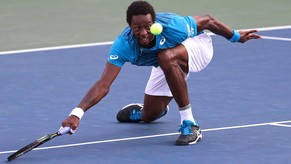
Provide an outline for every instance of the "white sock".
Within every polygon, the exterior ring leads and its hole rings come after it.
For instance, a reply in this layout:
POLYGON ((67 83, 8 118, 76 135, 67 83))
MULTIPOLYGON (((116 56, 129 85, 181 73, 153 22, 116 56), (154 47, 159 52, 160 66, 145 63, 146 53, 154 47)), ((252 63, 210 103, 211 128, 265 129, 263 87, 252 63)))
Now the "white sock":
POLYGON ((192 112, 191 104, 188 105, 184 107, 180 108, 179 109, 180 116, 181 120, 180 123, 183 124, 181 123, 185 120, 189 120, 193 122, 195 125, 195 122, 192 112))

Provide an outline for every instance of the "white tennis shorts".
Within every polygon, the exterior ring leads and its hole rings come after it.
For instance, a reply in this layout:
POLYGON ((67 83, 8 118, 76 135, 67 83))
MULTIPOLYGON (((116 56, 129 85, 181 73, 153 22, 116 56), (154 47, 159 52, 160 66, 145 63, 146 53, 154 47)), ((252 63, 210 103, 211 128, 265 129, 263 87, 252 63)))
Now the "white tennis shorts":
MULTIPOLYGON (((211 38, 208 34, 204 33, 199 35, 192 38, 189 38, 182 42, 182 43, 185 47, 187 49, 188 55, 188 64, 189 69, 188 74, 185 74, 185 79, 187 79, 189 75, 190 72, 198 72, 204 69, 210 62, 213 56, 213 51, 212 40, 211 38)), ((146 94, 156 96, 166 96, 171 97, 173 96, 168 85, 164 74, 161 68, 159 67, 153 67, 151 73, 150 77, 146 86, 145 91, 146 94)))

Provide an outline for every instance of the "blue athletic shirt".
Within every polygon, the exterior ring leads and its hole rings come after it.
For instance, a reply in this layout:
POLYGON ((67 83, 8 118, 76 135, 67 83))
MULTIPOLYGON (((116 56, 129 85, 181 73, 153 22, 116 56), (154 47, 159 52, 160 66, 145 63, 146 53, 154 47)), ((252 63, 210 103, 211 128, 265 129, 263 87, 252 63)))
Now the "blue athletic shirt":
POLYGON ((143 66, 153 66, 157 67, 158 65, 156 53, 162 49, 172 48, 176 46, 188 38, 193 37, 197 35, 197 25, 195 20, 192 16, 187 16, 183 17, 174 13, 156 13, 156 22, 160 23, 163 27, 162 33, 156 36, 156 45, 151 48, 144 48, 139 46, 137 40, 136 40, 130 27, 126 27, 121 34, 117 37, 112 46, 108 57, 107 61, 116 66, 121 67, 123 66, 125 62, 129 62, 134 65, 143 66))

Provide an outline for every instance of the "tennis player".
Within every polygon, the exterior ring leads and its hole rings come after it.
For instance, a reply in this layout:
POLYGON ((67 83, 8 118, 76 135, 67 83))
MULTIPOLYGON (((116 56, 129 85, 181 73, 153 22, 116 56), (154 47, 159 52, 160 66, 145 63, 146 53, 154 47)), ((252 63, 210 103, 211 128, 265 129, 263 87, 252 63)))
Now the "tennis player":
POLYGON ((134 65, 143 66, 152 66, 152 71, 145 89, 144 101, 143 104, 130 104, 121 109, 117 115, 118 122, 151 122, 165 115, 168 111, 168 104, 174 98, 177 104, 180 115, 180 126, 179 130, 180 134, 176 141, 176 145, 185 145, 194 144, 202 139, 202 134, 197 120, 194 119, 188 93, 186 80, 190 72, 198 72, 205 68, 210 62, 213 56, 212 38, 203 31, 208 30, 227 39, 231 42, 236 42, 243 43, 251 39, 257 39, 262 37, 254 32, 258 30, 234 30, 220 21, 209 15, 195 16, 181 16, 174 13, 155 13, 153 6, 145 1, 135 1, 127 8, 126 18, 128 25, 115 40, 111 48, 105 68, 101 77, 92 87, 87 93, 79 104, 62 123, 63 127, 68 126, 76 130, 85 111, 95 105, 104 97, 108 94, 111 85, 119 73, 125 62, 129 62, 134 65), (163 30, 161 34, 157 35, 150 34, 150 26, 155 22, 162 24, 163 30))

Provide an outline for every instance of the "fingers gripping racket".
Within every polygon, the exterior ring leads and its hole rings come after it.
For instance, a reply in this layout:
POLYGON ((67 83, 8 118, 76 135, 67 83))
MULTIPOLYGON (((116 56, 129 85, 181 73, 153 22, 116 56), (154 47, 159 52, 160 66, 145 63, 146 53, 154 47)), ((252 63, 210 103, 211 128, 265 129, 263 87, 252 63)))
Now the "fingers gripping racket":
POLYGON ((35 148, 52 139, 56 137, 67 133, 72 132, 70 128, 71 127, 61 127, 57 132, 50 134, 44 136, 31 143, 24 147, 20 149, 8 157, 8 161, 11 161, 21 156, 35 148))

